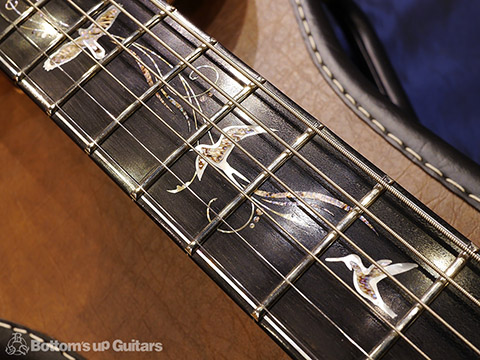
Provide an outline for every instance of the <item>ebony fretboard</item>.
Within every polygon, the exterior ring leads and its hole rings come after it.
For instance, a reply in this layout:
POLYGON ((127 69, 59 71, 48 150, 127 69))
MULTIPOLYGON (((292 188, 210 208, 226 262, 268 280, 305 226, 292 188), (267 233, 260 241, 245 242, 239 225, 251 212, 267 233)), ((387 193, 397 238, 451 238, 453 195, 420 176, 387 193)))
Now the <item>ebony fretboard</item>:
POLYGON ((40 0, 36 3, 21 0, 0 5, 0 66, 111 178, 199 264, 218 284, 295 358, 403 358, 468 359, 480 356, 479 260, 478 249, 365 159, 243 63, 161 1, 40 0), (371 281, 380 276, 377 289, 371 281))

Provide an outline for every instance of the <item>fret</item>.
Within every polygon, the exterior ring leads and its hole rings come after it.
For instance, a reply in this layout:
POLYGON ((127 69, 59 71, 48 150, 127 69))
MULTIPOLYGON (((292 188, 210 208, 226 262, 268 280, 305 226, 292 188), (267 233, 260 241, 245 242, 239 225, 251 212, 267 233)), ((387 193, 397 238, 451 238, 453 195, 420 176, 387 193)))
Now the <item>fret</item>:
POLYGON ((24 76, 23 69, 40 57, 44 55, 45 49, 58 45, 58 40, 60 36, 58 29, 64 30, 69 30, 70 24, 74 24, 78 19, 77 13, 67 5, 59 0, 51 0, 42 7, 39 7, 28 0, 26 6, 32 5, 30 8, 34 10, 34 14, 7 37, 6 37, 0 45, 1 50, 9 59, 12 77, 18 82, 24 76), (43 14, 48 14, 49 19, 43 14), (20 53, 17 49, 21 49, 20 53))
MULTIPOLYGON (((408 334, 409 338, 416 342, 421 344, 423 350, 430 355, 432 359, 454 358, 465 359, 476 359, 479 355, 478 350, 480 343, 480 335, 475 330, 478 326, 479 311, 478 307, 468 305, 464 298, 456 291, 451 286, 444 288, 430 306, 452 326, 462 334, 463 339, 455 335, 442 324, 437 321, 433 315, 427 312, 422 312, 420 316, 412 323, 404 333, 408 334)), ((388 351, 385 357, 392 358, 399 358, 404 350, 401 342, 397 342, 388 351)), ((470 263, 454 277, 457 281, 461 281, 461 278, 470 265, 470 263)), ((467 288, 478 290, 478 281, 476 286, 470 283, 467 288)), ((477 282, 478 269, 475 277, 470 277, 469 281, 477 282)), ((387 337, 377 339, 384 341, 387 337)))
MULTIPOLYGON (((238 107, 243 111, 245 111, 247 115, 252 117, 256 122, 262 124, 253 116, 250 115, 252 114, 241 105, 236 103, 234 99, 227 95, 222 92, 223 96, 224 95, 238 107)), ((162 45, 166 47, 180 59, 182 59, 182 57, 177 54, 174 50, 165 45, 163 41, 157 37, 156 37, 152 34, 162 45)), ((213 86, 214 86, 209 79, 205 78, 202 74, 197 72, 197 74, 213 86)), ((269 129, 264 128, 268 133, 275 136, 269 129)), ((200 39, 201 39, 201 36, 195 36, 200 39)), ((192 70, 196 70, 192 67, 191 66, 192 70)), ((221 92, 221 89, 218 89, 219 92, 221 92)), ((291 106, 286 107, 291 109, 291 106)), ((295 150, 293 150, 294 152, 295 154, 295 150)), ((310 122, 307 123, 311 124, 310 122)), ((285 145, 288 146, 288 144, 285 145)), ((262 89, 264 88, 263 86, 262 89)), ((318 129, 317 132, 319 131, 318 129)))
MULTIPOLYGON (((116 117, 125 116, 125 120, 132 115, 127 111, 135 112, 142 104, 140 94, 144 95, 144 101, 154 94, 157 86, 160 90, 165 84, 158 84, 148 88, 143 75, 135 61, 132 48, 139 53, 148 44, 143 35, 120 55, 105 67, 101 66, 104 71, 98 73, 70 99, 62 107, 90 134, 94 137, 107 127, 112 125, 116 117), (110 90, 119 87, 125 91, 114 92, 110 90), (95 121, 92 121, 92 114, 95 114, 95 121), (82 103, 89 105, 82 107, 82 103)), ((164 21, 151 28, 170 38, 175 37, 174 33, 167 34, 164 21)), ((183 67, 181 63, 178 68, 169 73, 168 78, 172 78, 183 67)), ((150 115, 163 114, 162 109, 152 107, 153 111, 150 115)), ((167 64, 160 63, 159 68, 171 70, 167 64)), ((120 44, 118 35, 113 35, 115 40, 120 44)), ((199 54, 194 53, 192 61, 197 58, 199 54)), ((121 22, 121 18, 115 21, 121 22)))
MULTIPOLYGON (((392 331, 386 336, 370 351, 369 356, 372 359, 380 359, 398 339, 398 333, 392 331)), ((396 324, 396 329, 402 332, 406 331, 415 321, 420 316, 423 311, 423 307, 420 303, 416 303, 396 324)), ((448 285, 447 279, 443 277, 440 277, 433 283, 421 297, 422 302, 430 305, 448 285)), ((465 266, 470 257, 466 252, 462 252, 446 270, 446 274, 453 279, 465 266)))
MULTIPOLYGON (((397 242, 401 247, 405 246, 412 254, 412 259, 416 262, 423 261, 426 266, 433 269, 432 275, 445 277, 449 281, 451 286, 457 290, 474 304, 480 307, 479 296, 475 297, 470 294, 460 285, 446 274, 436 263, 437 258, 451 256, 450 251, 441 246, 439 239, 446 240, 444 233, 435 227, 435 235, 422 236, 417 232, 414 236, 410 235, 415 232, 418 225, 416 223, 417 219, 408 218, 404 218, 393 225, 391 219, 401 213, 400 206, 397 206, 398 198, 390 193, 387 193, 388 202, 395 203, 394 209, 386 205, 385 199, 381 199, 374 205, 379 209, 363 209, 376 224, 380 224, 387 233, 393 236, 388 241, 397 242), (429 252, 420 251, 416 249, 430 249, 429 252), (382 219, 375 214, 383 214, 382 219), (438 254, 432 259, 433 253, 438 254)), ((478 252, 478 248, 474 244, 470 243, 470 249, 466 252, 473 258, 472 253, 478 252)), ((318 164, 318 160, 313 158, 312 162, 316 167, 321 168, 318 164)), ((340 184, 342 183, 341 177, 335 177, 335 183, 340 184)), ((348 159, 351 159, 348 153, 345 153, 348 159)), ((339 147, 335 146, 332 151, 339 147)), ((361 231, 361 228, 355 231, 361 231)), ((454 256, 459 255, 456 252, 454 256)))
MULTIPOLYGON (((205 227, 200 231, 193 241, 189 243, 185 250, 188 254, 192 255, 223 222, 223 220, 229 216, 246 200, 247 196, 252 195, 254 191, 258 189, 269 178, 270 174, 275 172, 291 158, 293 154, 287 149, 278 156, 266 169, 268 172, 264 171, 251 182, 248 185, 242 192, 242 193, 236 196, 234 200, 221 210, 215 218, 205 227)), ((301 135, 291 147, 296 150, 300 149, 309 141, 313 138, 314 134, 313 130, 309 129, 305 133, 301 135)))
MULTIPOLYGON (((241 74, 254 83, 257 87, 263 91, 272 99, 283 106, 286 109, 297 119, 307 125, 311 125, 311 120, 289 102, 287 101, 277 93, 266 87, 257 79, 251 75, 250 71, 245 67, 240 66, 236 61, 224 56, 220 50, 210 46, 208 47, 219 56, 224 57, 226 62, 233 67, 241 74)), ((165 3, 155 0, 150 1, 159 9, 167 12, 167 14, 194 37, 201 41, 202 41, 202 35, 200 31, 194 27, 190 25, 186 19, 180 15, 174 14, 166 7, 165 3)))
POLYGON ((415 294, 415 292, 403 284, 393 276, 387 272, 380 266, 379 261, 375 261, 370 254, 369 254, 353 241, 346 236, 342 234, 340 235, 356 253, 364 257, 375 267, 380 270, 407 296, 412 300, 421 304, 426 312, 428 312, 428 316, 430 316, 440 324, 454 336, 455 340, 463 342, 465 346, 469 348, 475 353, 480 354, 480 350, 473 344, 465 340, 461 333, 445 319, 445 315, 440 315, 430 306, 426 304, 420 299, 420 295, 415 294))
MULTIPOLYGON (((138 39, 146 31, 142 28, 140 28, 124 40, 113 50, 105 57, 97 63, 86 72, 67 90, 61 98, 57 100, 50 110, 52 114, 77 92, 82 87, 97 74, 107 65, 117 57, 123 51, 138 39)), ((154 26, 166 16, 166 13, 156 15, 149 20, 144 26, 148 29, 154 26)))
MULTIPOLYGON (((124 122, 133 115, 135 111, 139 109, 142 105, 158 92, 169 82, 179 74, 186 66, 185 62, 180 62, 166 74, 162 81, 159 80, 129 106, 113 121, 97 135, 93 142, 90 143, 85 149, 86 154, 91 154, 96 148, 102 144, 104 140, 124 122)), ((192 62, 199 58, 208 49, 204 46, 200 46, 185 58, 187 62, 192 62)))
MULTIPOLYGON (((148 27, 153 15, 148 5, 132 11, 133 2, 125 2, 119 18, 101 40, 109 55, 98 61, 83 49, 77 60, 46 74, 41 63, 42 56, 50 54, 81 27, 86 19, 92 21, 107 5, 84 9, 68 0, 76 15, 68 28, 60 27, 54 42, 35 42, 37 51, 31 63, 20 66, 21 85, 44 106, 52 99, 56 106, 51 116, 148 214, 164 227, 187 252, 211 275, 266 329, 295 355, 317 358, 328 345, 340 358, 365 357, 373 351, 389 354, 429 355, 431 350, 415 332, 436 325, 461 344, 462 322, 443 310, 461 296, 462 304, 455 307, 455 313, 478 304, 477 296, 463 281, 474 277, 475 267, 462 258, 478 259, 477 249, 420 206, 402 189, 284 96, 269 83, 239 62, 208 37, 189 25, 169 7, 165 7, 163 21, 148 27), (380 289, 385 301, 403 319, 399 323, 357 292, 352 283, 352 272, 342 263, 332 263, 325 259, 340 255, 357 254, 381 271, 385 270, 377 259, 390 258, 395 262, 414 262, 420 267, 398 277, 387 276, 380 289), (219 168, 196 146, 209 144, 222 137, 236 144, 229 161, 233 169, 253 180, 247 183, 219 168), (231 126, 256 126, 259 133, 244 140, 235 140, 227 129, 231 126), (189 181, 199 158, 209 165, 202 180, 189 181), (56 76, 71 80, 66 88, 49 89, 56 76), (204 97, 188 97, 182 89, 185 81, 204 97), (141 65, 150 72, 152 84, 145 80, 141 65), (279 196, 271 198, 258 195, 273 191, 279 196), (345 312, 338 312, 339 300, 345 302, 345 312), (300 317, 297 310, 300 303, 306 308, 300 317), (182 194, 174 193, 175 186, 184 187, 182 194), (148 56, 157 56, 158 66, 148 56), (218 81, 212 74, 218 72, 218 81)), ((479 311, 464 326, 474 327, 479 311)), ((472 352, 479 342, 474 338, 472 352)), ((29 36, 20 32, 14 36, 29 36)))
MULTIPOLYGON (((359 207, 355 207, 336 224, 335 229, 329 232, 313 250, 311 255, 307 256, 291 270, 283 281, 264 299, 259 307, 252 313, 252 316, 257 322, 263 317, 265 313, 290 287, 294 283, 303 275, 305 271, 315 263, 315 257, 321 256, 332 244, 339 236, 339 232, 345 232, 354 221, 359 218, 362 213, 359 207)), ((360 204, 367 208, 383 193, 384 189, 379 183, 372 190, 361 199, 360 204)))
MULTIPOLYGON (((316 129, 317 134, 329 141, 342 153, 347 154, 353 162, 360 166, 367 174, 386 187, 387 191, 391 191, 397 197, 405 204, 421 216, 432 225, 436 227, 441 231, 453 242, 463 250, 468 252, 475 260, 480 262, 480 255, 471 251, 468 244, 463 242, 456 236, 449 231, 435 220, 422 209, 415 204, 403 194, 386 183, 381 183, 381 178, 371 166, 365 164, 365 162, 349 151, 336 139, 336 137, 327 130, 320 130, 316 129)), ((306 124, 310 124, 310 121, 297 109, 280 96, 274 91, 266 87, 251 76, 244 68, 240 67, 232 60, 225 56, 225 60, 231 65, 237 69, 240 73, 248 78, 263 91, 280 104, 299 120, 306 124)), ((167 12, 167 14, 185 28, 191 35, 202 41, 202 36, 195 29, 188 25, 188 22, 183 18, 174 14, 169 14, 169 10, 160 1, 152 0, 152 2, 160 9, 167 12)), ((210 46, 208 47, 220 56, 222 56, 221 51, 210 46)))
MULTIPOLYGON (((250 238, 248 241, 252 243, 252 246, 256 249, 262 248, 263 245, 264 249, 263 253, 269 256, 270 252, 275 252, 277 249, 283 249, 280 253, 278 250, 276 255, 282 260, 278 261, 277 259, 277 264, 275 264, 275 267, 280 266, 279 270, 283 273, 282 266, 289 262, 295 255, 295 248, 288 249, 282 244, 281 248, 280 247, 280 239, 271 238, 269 233, 274 232, 274 228, 270 231, 261 231, 260 229, 256 230, 257 233, 259 230, 262 235, 257 241, 256 236, 250 238), (268 247, 268 245, 273 245, 271 244, 275 244, 275 246, 268 247)), ((210 253, 212 253, 223 262, 227 263, 232 260, 222 253, 228 253, 228 248, 234 243, 232 239, 226 238, 227 234, 222 236, 217 235, 207 243, 208 248, 210 253), (217 249, 218 246, 222 246, 218 252, 217 249), (216 244, 212 244, 212 241, 217 242, 216 244)), ((318 277, 315 283, 305 286, 305 294, 308 294, 311 288, 317 288, 325 282, 325 275, 318 277)), ((362 322, 357 326, 357 331, 361 331, 363 325, 363 320, 359 320, 362 322)), ((241 283, 245 283, 249 284, 251 282, 255 283, 255 280, 250 280, 247 278, 241 283)), ((322 308, 326 311, 330 309, 335 309, 335 306, 326 306, 322 308)), ((310 236, 314 238, 317 236, 313 231, 309 232, 310 236)), ((342 320, 352 321, 352 317, 347 316, 342 320)), ((324 291, 319 294, 327 294, 331 295, 331 291, 324 291)), ((271 257, 265 260, 269 263, 271 259, 276 259, 276 257, 271 257)), ((307 335, 315 337, 320 333, 314 333, 307 335)), ((307 330, 311 331, 312 327, 304 325, 307 330)), ((356 310, 357 311, 353 313, 358 315, 360 311, 356 310)), ((241 255, 233 257, 241 259, 241 255)), ((242 266, 237 266, 233 268, 235 269, 237 267, 242 269, 242 266)), ((335 290, 335 281, 332 285, 335 290)), ((321 336, 322 340, 324 337, 323 333, 321 336)), ((234 254, 239 254, 236 250, 234 254)), ((354 304, 349 304, 350 308, 354 304)), ((361 300, 364 299, 357 295, 361 300)), ((251 276, 257 273, 253 272, 251 276)), ((334 316, 339 314, 333 313, 334 316)), ((360 315, 359 319, 363 319, 360 315)), ((266 319, 268 321, 268 314, 266 319)), ((247 288, 251 288, 248 285, 247 288)), ((319 297, 323 299, 323 296, 319 297)), ((340 298, 338 295, 336 298, 340 298)), ((294 302, 298 304, 298 301, 294 302)), ((260 250, 261 254, 263 252, 260 250)), ((343 296, 342 299, 346 296, 343 296)), ((238 274, 235 276, 239 276, 238 274)), ((295 289, 297 292, 299 291, 295 289)), ((333 329, 334 331, 337 329, 333 329)), ((329 332, 329 336, 331 335, 329 332)))
MULTIPOLYGON (((129 195, 135 200, 137 199, 155 183, 167 170, 170 167, 188 151, 204 136, 212 129, 213 125, 219 122, 227 116, 234 108, 233 102, 228 102, 224 105, 212 116, 208 120, 208 122, 199 127, 197 131, 190 136, 184 143, 167 157, 161 164, 146 175, 142 180, 139 186, 129 195)), ((237 102, 240 103, 246 99, 251 94, 255 91, 256 87, 251 85, 247 85, 234 97, 237 102)))
MULTIPOLYGON (((278 323, 282 325, 289 336, 297 340, 297 345, 306 352, 313 359, 320 359, 328 353, 332 359, 360 359, 364 357, 367 351, 368 342, 372 341, 367 337, 380 337, 385 330, 381 323, 371 318, 365 310, 346 301, 342 304, 341 310, 346 318, 343 323, 338 323, 335 318, 329 320, 313 307, 311 303, 296 291, 288 291, 281 299, 258 323, 263 327, 270 329, 268 325, 272 317, 276 318, 278 323), (361 331, 363 324, 359 319, 358 315, 364 320, 369 319, 368 333, 361 331), (298 309, 302 309, 302 315, 299 314, 298 309)), ((329 305, 338 309, 338 302, 348 294, 332 287, 333 283, 326 282, 332 286, 328 288, 329 292, 324 295, 330 296, 329 305), (336 307, 333 299, 337 300, 336 307)), ((328 311, 327 306, 322 309, 328 311)), ((336 315, 330 311, 329 315, 336 315)))
MULTIPOLYGON (((0 43, 4 41, 9 35, 15 31, 15 29, 19 27, 28 20, 35 14, 36 10, 34 7, 27 7, 29 8, 25 11, 19 16, 1 33, 0 34, 0 43)), ((41 7, 48 3, 51 0, 40 0, 35 3, 36 8, 37 7, 41 7)))
MULTIPOLYGON (((64 33, 66 34, 61 34, 60 37, 53 42, 41 53, 33 60, 21 70, 16 80, 17 82, 22 81, 24 77, 43 61, 45 60, 45 56, 49 54, 54 52, 66 39, 70 37, 83 26, 88 20, 87 16, 83 16, 64 33)), ((107 2, 101 2, 88 10, 87 13, 90 16, 95 16, 105 10, 108 4, 107 2)))
MULTIPOLYGON (((107 39, 109 33, 103 29, 93 29, 92 24, 87 28, 78 29, 79 36, 69 36, 63 27, 49 12, 39 9, 43 21, 54 29, 57 37, 62 36, 66 39, 57 51, 47 56, 48 60, 42 62, 31 68, 28 75, 31 81, 35 82, 51 99, 50 111, 57 111, 59 106, 54 105, 56 101, 62 98, 63 102, 67 99, 70 91, 74 90, 83 81, 90 81, 88 73, 97 71, 99 63, 95 56, 111 62, 118 50, 107 39), (94 42, 92 47, 82 41, 94 42), (102 57, 102 52, 108 55, 102 57)), ((61 1, 60 4, 74 12, 74 16, 69 17, 68 24, 74 23, 81 18, 93 19, 84 8, 86 2, 82 1, 82 6, 69 2, 61 1)), ((117 20, 113 12, 109 13, 110 7, 98 16, 99 20, 103 16, 103 26, 111 26, 115 31, 117 20), (113 15, 110 24, 107 16, 113 15)), ((127 21, 121 23, 129 35, 135 35, 137 28, 127 21)), ((94 4, 98 7, 98 0, 94 4)), ((148 20, 152 20, 150 16, 148 20)))
MULTIPOLYGON (((344 146, 334 134, 329 130, 325 129, 319 135, 341 153, 362 169, 367 174, 386 187, 387 192, 391 193, 394 197, 414 212, 430 225, 432 226, 444 236, 463 251, 467 252, 470 256, 478 262, 480 262, 480 256, 473 249, 478 248, 469 241, 466 242, 461 239, 437 220, 427 213, 425 207, 421 207, 413 201, 410 196, 405 195, 405 191, 389 184, 384 182, 381 177, 360 159, 344 146)), ((367 214, 376 219, 375 215, 370 213, 367 209, 362 209, 367 214)), ((391 234, 395 236, 392 232, 391 234)))
POLYGON ((30 58, 32 58, 39 50, 36 43, 31 38, 27 36, 21 31, 13 31, 17 27, 12 25, 19 21, 20 24, 24 22, 19 20, 27 21, 35 12, 30 8, 22 15, 29 15, 24 17, 19 17, 15 22, 11 24, 7 34, 0 42, 0 52, 2 55, 2 63, 11 77, 16 78, 19 76, 21 67, 27 64, 30 58))

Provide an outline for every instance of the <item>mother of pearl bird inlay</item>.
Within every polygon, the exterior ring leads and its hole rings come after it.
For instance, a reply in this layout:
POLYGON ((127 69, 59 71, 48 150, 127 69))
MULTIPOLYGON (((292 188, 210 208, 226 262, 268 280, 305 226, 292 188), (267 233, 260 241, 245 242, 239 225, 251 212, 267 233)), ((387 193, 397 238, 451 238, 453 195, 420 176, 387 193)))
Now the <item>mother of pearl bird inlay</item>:
MULTIPOLYGON (((217 142, 211 145, 201 144, 196 146, 195 150, 209 160, 212 165, 223 171, 228 178, 241 189, 241 186, 233 175, 235 175, 246 182, 250 181, 246 177, 231 166, 227 161, 236 143, 247 137, 267 132, 261 126, 240 125, 242 126, 230 126, 222 129, 223 134, 220 136, 217 142), (228 138, 224 134, 226 134, 232 138, 233 142, 228 138)), ((192 179, 181 186, 179 184, 175 190, 166 190, 172 193, 177 193, 185 189, 194 181, 196 176, 200 182, 208 163, 205 159, 198 155, 195 162, 195 172, 192 179)))
MULTIPOLYGON (((339 258, 326 258, 325 261, 332 262, 343 262, 351 272, 353 270, 353 280, 355 288, 359 294, 380 308, 391 317, 394 318, 398 315, 386 305, 379 292, 377 285, 379 282, 387 277, 380 269, 373 265, 367 268, 364 266, 359 256, 354 254, 352 254, 339 258)), ((419 265, 411 263, 402 263, 392 264, 391 260, 385 259, 383 260, 378 260, 377 263, 382 266, 384 270, 392 276, 406 272, 415 268, 419 265)))
POLYGON ((92 24, 87 28, 78 30, 79 36, 63 45, 46 60, 44 64, 44 69, 47 71, 54 69, 76 58, 81 53, 83 48, 88 49, 95 58, 99 60, 104 58, 106 54, 105 49, 98 43, 98 39, 104 35, 102 29, 106 31, 110 28, 120 12, 120 10, 114 6, 111 6, 96 18, 96 22, 99 26, 92 24))

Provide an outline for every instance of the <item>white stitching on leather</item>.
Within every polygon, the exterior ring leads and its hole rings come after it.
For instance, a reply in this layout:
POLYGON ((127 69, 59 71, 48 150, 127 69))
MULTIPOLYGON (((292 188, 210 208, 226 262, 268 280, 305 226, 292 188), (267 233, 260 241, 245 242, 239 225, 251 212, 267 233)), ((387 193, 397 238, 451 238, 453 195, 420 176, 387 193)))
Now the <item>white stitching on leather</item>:
POLYGON ((470 197, 475 200, 479 202, 480 202, 480 197, 477 196, 473 194, 469 194, 469 198, 470 197))
POLYGON ((426 168, 427 167, 439 175, 439 176, 444 177, 443 173, 437 168, 429 163, 427 161, 425 164, 426 168))
POLYGON ((70 360, 76 360, 74 357, 64 352, 62 352, 62 355, 66 358, 70 360))
POLYGON ((329 78, 333 78, 333 75, 329 69, 326 65, 322 65, 322 69, 325 71, 329 78))
POLYGON ((44 339, 43 339, 36 335, 31 333, 29 333, 29 336, 33 339, 39 342, 44 342, 44 339))
POLYGON ((446 178, 446 181, 453 185, 454 186, 458 188, 462 191, 465 192, 465 189, 459 184, 450 178, 446 178))
POLYGON ((16 332, 24 334, 27 334, 27 330, 19 328, 15 328, 17 327, 13 328, 13 331, 16 332))
POLYGON ((401 146, 405 145, 404 144, 403 141, 396 136, 391 133, 388 133, 387 136, 394 140, 396 142, 401 146))
POLYGON ((310 27, 307 21, 301 0, 296 0, 297 8, 298 13, 303 24, 304 29, 308 37, 311 48, 314 53, 316 58, 325 74, 330 78, 332 82, 344 96, 347 100, 353 104, 357 110, 370 120, 373 124, 383 132, 390 138, 400 145, 407 152, 428 168, 444 179, 447 182, 466 194, 470 198, 480 203, 480 197, 474 194, 467 192, 464 187, 454 180, 446 176, 435 166, 423 160, 422 156, 409 147, 405 145, 402 140, 390 132, 363 107, 357 103, 357 101, 349 94, 341 83, 335 78, 330 70, 324 62, 318 50, 317 46, 310 30, 310 27))
POLYGON ((372 118, 371 119, 372 123, 378 127, 381 131, 386 132, 386 128, 379 122, 376 119, 372 118))
POLYGON ((408 152, 413 156, 416 158, 420 161, 422 161, 422 157, 416 152, 412 149, 410 147, 406 146, 405 149, 408 152))
POLYGON ((371 117, 367 110, 363 108, 363 107, 359 105, 358 107, 357 105, 357 109, 361 112, 367 117, 369 118, 371 117))
POLYGON ((344 95, 347 99, 348 100, 354 105, 356 106, 357 104, 356 100, 352 97, 349 93, 345 92, 344 95))
MULTIPOLYGON (((45 342, 45 340, 37 335, 33 334, 34 333, 29 332, 25 329, 20 328, 16 327, 11 327, 13 326, 7 323, 1 322, 0 323, 0 327, 7 328, 5 329, 9 329, 13 332, 16 332, 24 334, 28 334, 28 336, 37 341, 41 342, 45 342)), ((76 360, 76 358, 64 352, 61 352, 62 356, 69 360, 76 360)), ((54 348, 60 352, 59 349, 55 347, 54 347, 49 343, 48 343, 50 347, 54 348)))
POLYGON ((333 78, 335 79, 332 79, 332 81, 343 94, 345 91, 344 87, 339 83, 337 79, 333 78))

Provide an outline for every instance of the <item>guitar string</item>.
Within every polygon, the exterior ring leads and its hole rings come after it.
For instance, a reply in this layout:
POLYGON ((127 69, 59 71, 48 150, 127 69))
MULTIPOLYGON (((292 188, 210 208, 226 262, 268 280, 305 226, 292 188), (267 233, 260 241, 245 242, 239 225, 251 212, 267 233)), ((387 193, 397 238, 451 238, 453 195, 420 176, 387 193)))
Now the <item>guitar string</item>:
MULTIPOLYGON (((375 179, 383 185, 396 197, 432 225, 443 234, 475 259, 480 263, 480 255, 468 247, 464 242, 460 240, 450 231, 440 224, 423 210, 406 197, 399 191, 388 184, 384 184, 379 176, 360 160, 352 154, 350 155, 355 158, 355 162, 359 162, 363 165, 362 169, 370 176, 375 179)), ((253 77, 244 69, 237 64, 231 59, 227 57, 217 48, 211 44, 205 43, 206 46, 230 65, 234 68, 241 74, 249 79, 257 86, 273 99, 274 99, 298 119, 308 125, 309 123, 301 113, 283 100, 269 88, 253 77)), ((164 11, 184 29, 200 41, 205 42, 205 39, 194 29, 190 28, 183 18, 179 17, 174 14, 174 10, 167 8, 156 0, 149 0, 158 8, 164 11)), ((328 141, 330 137, 322 133, 318 128, 312 129, 325 140, 328 141)))
MULTIPOLYGON (((364 302, 374 313, 378 313, 378 311, 370 306, 370 304, 363 299, 349 287, 344 283, 342 282, 345 287, 349 290, 356 296, 360 298, 360 300, 364 302)), ((92 95, 88 93, 85 89, 81 88, 81 90, 85 92, 88 96, 100 106, 103 107, 92 95)), ((204 203, 205 207, 209 205, 200 198, 190 189, 188 190, 197 197, 200 201, 204 203)), ((60 68, 61 71, 69 78, 73 81, 74 80, 64 69, 60 68)), ((331 323, 338 328, 340 332, 348 337, 348 335, 339 327, 335 323, 331 323)), ((299 293, 307 300, 318 310, 319 310, 305 295, 300 292, 299 293)), ((33 43, 42 54, 46 57, 48 57, 48 55, 43 51, 34 43, 33 43)), ((412 344, 415 348, 416 346, 407 338, 402 334, 398 334, 402 337, 404 337, 407 342, 412 344)), ((174 176, 180 181, 182 181, 181 180, 174 172, 169 169, 168 169, 170 173, 174 176)), ((275 271, 283 277, 281 273, 278 269, 274 268, 275 271)), ((392 324, 388 323, 390 327, 394 330, 395 330, 394 326, 392 324)), ((322 312, 321 313, 322 317, 327 315, 322 312)), ((332 274, 336 275, 330 269, 326 269, 329 270, 332 274)), ((103 108, 106 113, 108 113, 108 111, 104 108, 103 108)), ((231 278, 234 278, 233 275, 229 274, 231 278)), ((230 226, 229 224, 225 222, 226 226, 230 226)), ((152 200, 156 202, 156 200, 152 198, 152 200)), ((288 231, 284 230, 287 234, 288 234, 288 231)), ((201 249, 205 252, 207 250, 203 249, 201 249)), ((384 317, 380 315, 380 319, 384 317)), ((161 163, 160 159, 156 159, 160 162, 161 163)), ((276 222, 274 218, 271 219, 276 222)), ((278 222, 276 223, 280 226, 281 226, 278 222)), ((332 321, 331 320, 327 318, 328 321, 332 321)), ((254 298, 251 294, 250 297, 254 298)), ((258 299, 256 303, 259 303, 258 299)), ((88 136, 89 138, 88 134, 84 133, 88 136)), ((133 137, 133 134, 130 135, 133 137)), ((303 246, 301 243, 299 244, 303 246)), ((309 250, 305 248, 307 251, 309 250)), ((113 158, 112 161, 114 162, 113 158)), ((72 122, 74 122, 73 119, 72 122)), ((228 178, 227 181, 229 180, 228 178)), ((231 184, 234 185, 236 184, 231 184)))
MULTIPOLYGON (((102 107, 104 111, 108 114, 107 110, 89 93, 84 88, 79 88, 84 92, 94 101, 100 106, 102 107)), ((209 205, 205 201, 198 196, 192 189, 188 189, 191 193, 207 207, 209 205)), ((321 312, 322 316, 326 317, 327 321, 331 322, 333 326, 337 327, 337 328, 341 333, 345 332, 335 323, 327 318, 325 314, 321 312)), ((182 181, 180 177, 179 177, 172 171, 168 167, 168 171, 179 181, 182 181)), ((70 80, 75 81, 64 69, 60 68, 60 69, 70 80)), ((367 357, 368 353, 357 344, 353 341, 354 345, 360 349, 367 357)), ((212 259, 216 259, 205 249, 202 249, 205 253, 209 255, 212 259)), ((249 295, 251 298, 256 300, 257 304, 261 302, 249 293, 249 295)), ((227 271, 225 272, 234 280, 234 276, 227 271)), ((92 141, 93 139, 89 135, 85 133, 92 141)), ((41 52, 46 56, 49 56, 45 52, 41 52)), ((281 274, 277 269, 273 269, 278 273, 281 274)), ((136 180, 131 179, 133 183, 136 180)), ((161 163, 160 159, 156 159, 161 163)), ((347 339, 350 338, 346 334, 347 339)), ((38 50, 42 50, 41 49, 37 47, 38 50)), ((111 160, 113 163, 114 161, 112 158, 111 160)), ((230 224, 224 223, 228 226, 230 224)), ((133 134, 129 134, 133 137, 133 134)), ((72 123, 74 121, 71 119, 72 123)), ((244 291, 248 293, 245 289, 244 291)))
MULTIPOLYGON (((318 174, 326 180, 351 201, 360 208, 399 241, 431 267, 436 272, 447 280, 465 296, 476 305, 480 307, 480 301, 473 296, 454 280, 416 249, 381 220, 377 217, 361 204, 347 192, 330 179, 282 139, 267 127, 258 119, 240 104, 237 103, 234 99, 201 73, 181 56, 177 53, 142 24, 133 16, 124 10, 120 5, 113 0, 109 2, 119 7, 121 11, 134 21, 163 46, 181 61, 184 61, 194 72, 211 86, 228 99, 236 104, 238 108, 244 112, 266 131, 282 144, 296 155, 318 174)), ((144 64, 156 76, 163 82, 161 76, 152 69, 144 64)), ((168 83, 163 83, 178 96, 182 96, 174 89, 170 88, 168 83)), ((238 148, 242 150, 245 154, 249 155, 249 152, 245 150, 237 143, 238 148)), ((197 109, 200 115, 207 121, 209 121, 202 112, 197 109)), ((187 102, 187 106, 195 110, 196 108, 187 102)), ((129 50, 117 41, 117 44, 123 47, 125 51, 129 50)), ((107 36, 112 37, 107 31, 103 31, 107 36)), ((223 131, 214 125, 223 135, 223 131)), ((93 18, 89 17, 91 21, 96 22, 93 18)), ((298 198, 295 192, 291 194, 298 198)), ((74 2, 67 0, 74 5, 74 2)), ((79 11, 85 12, 80 8, 79 11)))
POLYGON ((428 309, 428 308, 427 307, 427 309, 428 309))
MULTIPOLYGON (((164 11, 183 28, 204 44, 227 63, 234 67, 240 73, 252 82, 296 117, 308 126, 325 140, 328 141, 328 137, 317 128, 310 123, 303 115, 280 99, 260 82, 243 69, 236 64, 219 50, 212 45, 205 41, 203 37, 188 27, 182 24, 183 21, 176 16, 166 7, 154 0, 149 1, 163 11, 164 11)), ((461 248, 468 253, 475 259, 480 262, 480 256, 470 249, 467 245, 460 241, 448 231, 437 224, 433 224, 436 228, 461 248)), ((145 31, 166 48, 180 60, 183 58, 178 54, 162 40, 148 29, 145 31)), ((369 172, 363 169, 366 173, 386 187, 393 195, 403 202, 406 202, 400 198, 396 189, 392 189, 388 184, 384 184, 381 179, 377 179, 378 175, 374 176, 369 172)), ((254 116, 240 104, 226 94, 226 97, 249 116, 254 118, 254 116)), ((141 23, 130 14, 120 9, 126 15, 140 26, 144 28, 141 23)), ((364 208, 361 204, 356 204, 363 210, 368 214, 368 210, 364 208)), ((265 129, 271 136, 275 137, 275 134, 271 133, 270 129, 265 129)), ((209 82, 202 74, 198 74, 205 81, 209 82)), ((109 2, 118 5, 118 3, 113 0, 109 2)), ((425 219, 430 222, 430 217, 425 219)), ((479 302, 476 306, 480 306, 479 302)), ((354 202, 356 200, 350 199, 354 202)), ((219 88, 217 91, 221 91, 219 88)), ((406 204, 409 206, 412 204, 406 204)), ((413 209, 414 211, 419 212, 413 209)))

